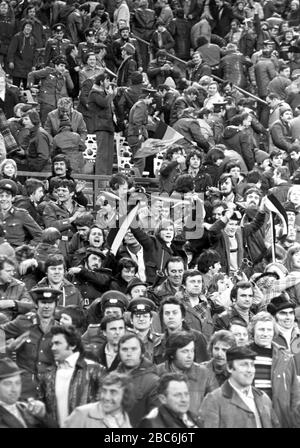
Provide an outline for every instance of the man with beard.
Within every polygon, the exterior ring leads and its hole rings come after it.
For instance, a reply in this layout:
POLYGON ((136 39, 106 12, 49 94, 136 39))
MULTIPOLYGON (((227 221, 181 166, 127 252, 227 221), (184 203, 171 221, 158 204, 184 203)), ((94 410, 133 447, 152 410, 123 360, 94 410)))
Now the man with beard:
POLYGON ((100 249, 93 247, 87 247, 85 254, 86 254, 82 264, 78 266, 69 268, 67 279, 71 281, 71 283, 79 289, 84 301, 84 307, 86 308, 102 293, 108 290, 111 279, 111 270, 103 268, 102 267, 103 260, 105 260, 105 256, 100 249))
POLYGON ((75 223, 77 231, 72 237, 69 243, 69 260, 71 267, 80 263, 81 258, 84 258, 85 253, 85 249, 90 245, 88 240, 88 236, 91 228, 94 222, 94 217, 90 212, 86 212, 76 219, 75 223), (78 256, 78 252, 80 252, 79 259, 78 256))
POLYGON ((73 199, 76 187, 73 181, 66 179, 60 179, 57 183, 56 193, 58 198, 56 202, 51 201, 46 205, 43 213, 45 225, 47 227, 56 227, 62 234, 62 239, 60 245, 60 249, 66 257, 68 254, 68 243, 76 230, 74 223, 76 219, 86 212, 85 207, 80 206, 73 199))
POLYGON ((136 63, 137 69, 142 72, 142 60, 139 48, 139 45, 136 39, 130 36, 129 26, 124 25, 120 25, 119 28, 120 38, 114 40, 112 45, 112 49, 114 57, 114 61, 118 70, 122 63, 123 63, 122 48, 125 44, 130 43, 134 48, 133 58, 136 63))
POLYGON ((167 61, 167 55, 166 50, 161 49, 157 51, 156 59, 152 60, 149 65, 147 70, 147 74, 150 82, 155 89, 160 85, 164 84, 167 78, 170 77, 175 81, 173 82, 178 82, 182 75, 179 69, 174 66, 171 62, 167 61))
POLYGON ((226 173, 225 173, 220 176, 220 177, 218 185, 219 190, 221 194, 220 200, 228 204, 229 203, 235 203, 237 198, 236 197, 234 189, 234 183, 231 175, 226 173))
POLYGON ((279 111, 280 115, 279 120, 275 121, 271 127, 270 130, 271 135, 273 144, 279 149, 284 151, 289 154, 292 151, 293 147, 294 140, 292 136, 291 124, 290 124, 293 117, 293 113, 291 108, 287 105, 281 106, 279 111))
POLYGON ((257 232, 263 227, 265 220, 265 205, 266 197, 263 197, 253 220, 240 226, 241 218, 241 214, 232 208, 226 210, 223 216, 212 225, 209 230, 209 236, 212 248, 220 254, 221 259, 222 271, 231 274, 235 273, 242 268, 243 263, 250 267, 260 262, 261 253, 258 253, 257 248, 259 241, 256 236, 257 232), (247 255, 253 257, 249 260, 244 257, 247 255), (255 242, 255 248, 249 247, 255 242))
POLYGON ((219 330, 212 335, 209 342, 208 347, 208 351, 211 357, 212 358, 208 361, 201 363, 201 366, 205 367, 208 372, 210 377, 210 381, 213 385, 214 390, 215 389, 221 386, 229 376, 228 371, 226 367, 226 354, 227 350, 236 346, 236 340, 234 336, 230 331, 224 330, 219 330))

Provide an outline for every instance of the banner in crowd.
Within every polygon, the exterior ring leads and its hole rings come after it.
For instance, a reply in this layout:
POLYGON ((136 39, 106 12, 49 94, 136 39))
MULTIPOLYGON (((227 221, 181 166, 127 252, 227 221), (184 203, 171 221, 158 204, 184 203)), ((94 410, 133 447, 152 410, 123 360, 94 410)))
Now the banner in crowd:
POLYGON ((143 158, 160 153, 166 151, 175 143, 179 140, 185 138, 179 133, 165 123, 160 121, 156 129, 154 137, 150 138, 143 142, 141 147, 134 156, 134 158, 143 158))

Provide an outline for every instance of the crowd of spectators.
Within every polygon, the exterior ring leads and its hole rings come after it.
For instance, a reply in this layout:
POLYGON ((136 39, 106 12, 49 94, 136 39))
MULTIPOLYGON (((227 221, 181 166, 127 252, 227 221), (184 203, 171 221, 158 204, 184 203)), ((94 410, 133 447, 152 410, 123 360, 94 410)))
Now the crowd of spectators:
POLYGON ((27 0, 0 0, 0 257, 0 427, 103 428, 229 428, 300 427, 300 421, 300 137, 300 0, 101 0, 97 1, 27 0), (93 135, 97 146, 93 174, 109 176, 109 186, 100 190, 95 203, 90 204, 85 182, 76 176, 85 172, 87 140, 93 135), (116 140, 122 138, 126 141, 129 169, 118 164, 116 140), (157 192, 142 187, 142 176, 157 178, 157 192), (176 133, 177 142, 169 143, 176 133))

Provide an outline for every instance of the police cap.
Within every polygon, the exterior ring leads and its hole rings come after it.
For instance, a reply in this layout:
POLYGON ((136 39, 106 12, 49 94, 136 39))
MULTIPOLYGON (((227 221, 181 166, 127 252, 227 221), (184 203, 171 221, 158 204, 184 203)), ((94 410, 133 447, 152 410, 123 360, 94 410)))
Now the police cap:
POLYGON ((125 311, 127 309, 128 305, 128 300, 126 296, 126 295, 119 291, 115 290, 111 290, 104 293, 101 298, 101 305, 102 311, 109 307, 117 307, 121 308, 125 311))
POLYGON ((144 297, 142 297, 131 300, 128 309, 132 314, 136 313, 137 314, 144 314, 149 313, 155 309, 155 305, 153 301, 149 299, 144 297))
POLYGON ((42 300, 57 301, 59 297, 62 293, 62 291, 57 289, 46 287, 43 287, 39 288, 34 288, 29 291, 32 298, 36 303, 38 300, 42 300))
POLYGON ((17 186, 15 182, 9 179, 4 179, 0 180, 0 190, 4 190, 11 193, 13 195, 11 196, 16 196, 17 192, 17 186))
POLYGON ((65 31, 65 25, 61 23, 58 23, 52 26, 52 30, 56 32, 65 31))
POLYGON ((88 29, 87 31, 86 29, 85 36, 85 37, 92 36, 96 35, 95 34, 95 31, 92 29, 88 29))

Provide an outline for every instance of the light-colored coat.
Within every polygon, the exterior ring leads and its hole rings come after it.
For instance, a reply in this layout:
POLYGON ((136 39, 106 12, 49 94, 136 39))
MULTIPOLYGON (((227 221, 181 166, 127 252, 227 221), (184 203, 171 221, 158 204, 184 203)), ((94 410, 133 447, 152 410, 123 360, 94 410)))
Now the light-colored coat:
MULTIPOLYGON (((205 397, 200 410, 200 416, 203 422, 204 428, 256 428, 255 415, 247 406, 237 393, 231 386, 227 380, 222 386, 210 393, 205 397)), ((267 428, 280 427, 278 420, 272 408, 272 403, 270 399, 264 392, 252 387, 253 395, 263 428, 267 428)))
MULTIPOLYGON (((104 416, 100 402, 96 402, 78 407, 73 411, 71 415, 67 418, 63 426, 65 428, 117 428, 115 419, 111 418, 113 417, 104 416)), ((132 428, 127 413, 124 413, 124 421, 120 428, 132 428)))

